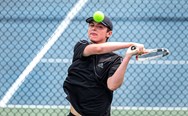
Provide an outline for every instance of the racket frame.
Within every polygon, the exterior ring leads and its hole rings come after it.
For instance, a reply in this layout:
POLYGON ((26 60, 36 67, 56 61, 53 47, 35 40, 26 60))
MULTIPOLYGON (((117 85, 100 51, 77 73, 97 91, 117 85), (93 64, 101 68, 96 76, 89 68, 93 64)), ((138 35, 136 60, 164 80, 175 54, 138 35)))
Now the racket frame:
POLYGON ((150 60, 158 58, 164 57, 170 54, 169 50, 166 48, 156 48, 154 49, 145 49, 146 53, 139 55, 136 56, 136 60, 141 61, 150 60), (157 54, 153 56, 148 56, 151 54, 157 54), (159 54, 160 53, 162 54, 159 54))

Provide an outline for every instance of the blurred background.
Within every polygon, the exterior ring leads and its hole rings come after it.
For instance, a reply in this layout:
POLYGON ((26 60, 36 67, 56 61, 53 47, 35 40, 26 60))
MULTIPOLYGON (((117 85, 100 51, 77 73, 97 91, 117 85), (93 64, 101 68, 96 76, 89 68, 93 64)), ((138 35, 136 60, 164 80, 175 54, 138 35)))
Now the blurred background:
MULTIPOLYGON (((87 33, 88 24, 84 20, 91 16, 95 11, 99 10, 111 18, 114 26, 113 34, 109 41, 124 42, 134 42, 143 43, 146 48, 167 48, 172 52, 169 56, 161 59, 141 62, 135 61, 135 58, 132 58, 128 67, 124 83, 119 89, 115 91, 112 106, 112 116, 184 116, 188 115, 188 25, 188 0, 70 0, 1 0, 0 5, 0 116, 66 116, 69 111, 69 105, 62 87, 64 80, 67 75, 67 69, 72 62, 73 48, 76 42, 83 39, 88 40, 87 33), (42 58, 37 56, 42 54, 42 58)), ((127 49, 115 51, 123 56, 127 49)))

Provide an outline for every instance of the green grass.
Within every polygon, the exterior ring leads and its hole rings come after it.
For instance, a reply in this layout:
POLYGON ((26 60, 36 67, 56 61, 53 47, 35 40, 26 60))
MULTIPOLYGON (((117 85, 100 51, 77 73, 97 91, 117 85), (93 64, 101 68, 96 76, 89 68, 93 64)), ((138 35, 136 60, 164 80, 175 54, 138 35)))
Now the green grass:
MULTIPOLYGON (((69 110, 67 109, 57 109, 39 108, 0 108, 0 116, 66 116, 69 112, 69 110)), ((112 110, 112 116, 188 116, 188 111, 178 110, 171 111, 157 110, 112 110)))
POLYGON ((0 108, 0 116, 66 116, 67 113, 68 115, 69 110, 65 109, 50 109, 44 108, 46 109, 38 108, 0 108))
POLYGON ((178 110, 180 111, 174 110, 170 111, 164 110, 113 110, 112 112, 112 116, 188 116, 188 111, 178 110))

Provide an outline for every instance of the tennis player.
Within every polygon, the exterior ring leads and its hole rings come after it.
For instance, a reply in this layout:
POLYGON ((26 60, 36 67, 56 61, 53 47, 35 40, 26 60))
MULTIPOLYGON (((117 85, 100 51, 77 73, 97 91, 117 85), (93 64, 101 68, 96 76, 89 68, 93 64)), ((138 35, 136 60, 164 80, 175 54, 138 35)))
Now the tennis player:
POLYGON ((111 104, 113 96, 113 91, 120 87, 123 82, 125 73, 130 59, 134 55, 138 53, 143 51, 145 45, 131 42, 106 42, 112 34, 113 26, 111 21, 106 15, 102 22, 98 23, 93 20, 93 17, 90 17, 85 21, 89 24, 88 29, 88 33, 89 41, 85 40, 81 40, 77 42, 74 48, 74 53, 72 63, 68 70, 68 75, 64 82, 63 86, 64 90, 67 95, 67 99, 71 104, 70 108, 70 112, 67 116, 110 116, 111 104), (125 54, 124 58, 112 52, 121 49, 126 49, 124 48, 129 48, 125 54), (136 46, 137 50, 130 50, 132 45, 136 46))

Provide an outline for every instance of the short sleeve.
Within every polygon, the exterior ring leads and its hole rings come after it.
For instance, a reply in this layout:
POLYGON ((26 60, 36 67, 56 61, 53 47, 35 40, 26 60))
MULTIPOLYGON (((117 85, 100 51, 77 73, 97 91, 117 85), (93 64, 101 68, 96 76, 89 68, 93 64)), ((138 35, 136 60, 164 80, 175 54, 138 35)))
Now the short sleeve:
POLYGON ((110 68, 108 73, 108 77, 111 77, 115 72, 121 63, 122 61, 122 57, 120 56, 116 59, 118 60, 114 60, 116 61, 114 62, 112 67, 110 68))
POLYGON ((74 51, 73 60, 74 62, 75 60, 83 57, 83 52, 86 46, 89 45, 89 42, 85 40, 80 40, 79 43, 78 41, 74 47, 74 51))

